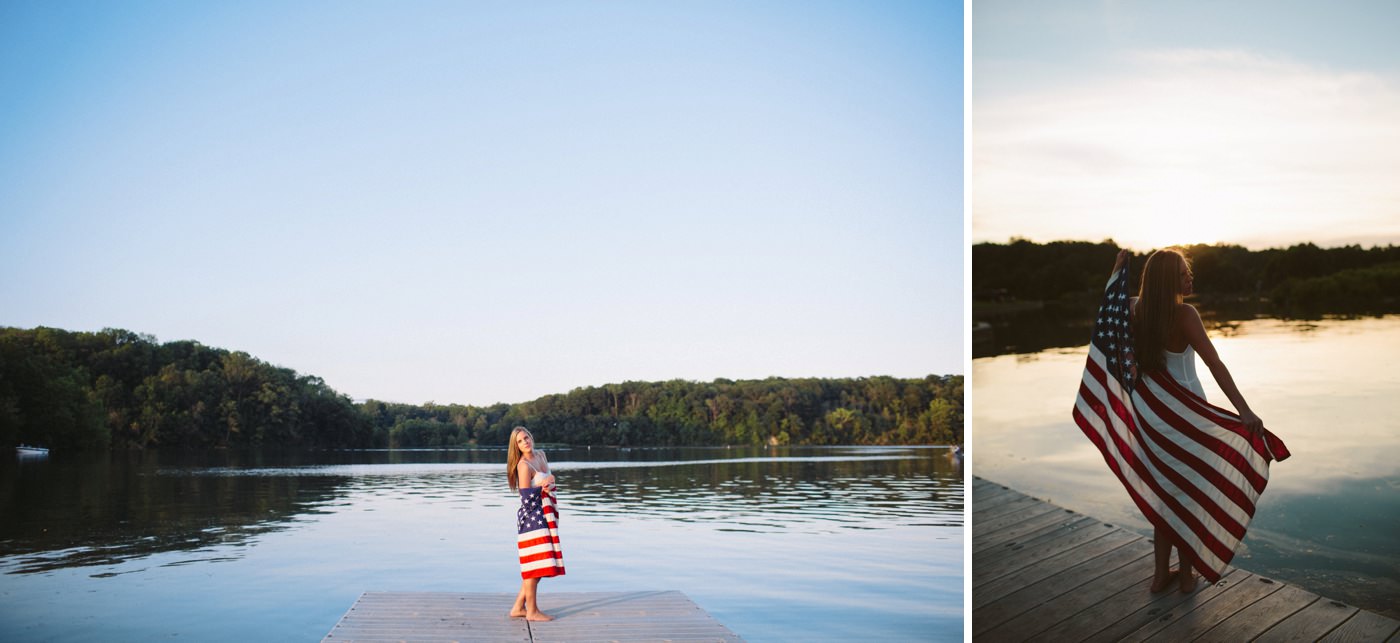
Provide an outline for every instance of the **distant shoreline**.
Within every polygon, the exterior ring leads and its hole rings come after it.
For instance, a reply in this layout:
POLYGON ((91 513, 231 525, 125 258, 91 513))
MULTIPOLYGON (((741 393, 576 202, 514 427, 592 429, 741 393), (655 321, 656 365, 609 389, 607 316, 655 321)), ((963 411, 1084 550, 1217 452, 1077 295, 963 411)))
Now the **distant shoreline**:
POLYGON ((62 451, 145 448, 195 450, 247 447, 275 447, 291 449, 504 445, 513 427, 528 426, 542 443, 630 446, 959 444, 963 438, 963 375, 930 375, 919 378, 873 377, 690 381, 630 381, 578 388, 521 403, 484 406, 389 403, 370 399, 358 404, 328 386, 321 378, 264 362, 246 353, 210 347, 188 340, 160 343, 152 336, 111 328, 94 333, 43 327, 24 329, 0 327, 0 447, 32 444, 62 451))
MULTIPOLYGON (((1308 242, 1281 249, 1254 251, 1231 245, 1195 245, 1183 247, 1195 274, 1196 299, 1205 309, 1250 308, 1257 313, 1288 318, 1315 318, 1328 314, 1361 315, 1400 312, 1400 246, 1320 248, 1308 242)), ((971 246, 973 320, 1037 305, 1071 307, 1082 306, 1092 313, 1119 248, 1114 242, 1059 241, 1043 244, 1019 240, 1007 244, 979 243, 971 246)), ((1135 280, 1141 273, 1147 255, 1134 254, 1129 271, 1135 280)))

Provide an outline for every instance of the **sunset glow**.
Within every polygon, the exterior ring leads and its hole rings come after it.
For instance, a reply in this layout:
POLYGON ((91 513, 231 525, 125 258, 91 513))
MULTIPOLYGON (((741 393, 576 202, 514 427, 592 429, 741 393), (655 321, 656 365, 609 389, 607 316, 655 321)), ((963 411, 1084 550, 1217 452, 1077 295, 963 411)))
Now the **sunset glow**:
POLYGON ((1326 246, 1354 243, 1370 245, 1400 242, 1400 137, 1400 79, 1392 71, 1339 66, 1277 51, 1262 52, 1243 46, 1183 47, 1168 41, 1118 48, 1108 36, 1093 61, 1075 60, 1000 58, 996 40, 980 37, 975 15, 970 179, 973 241, 1106 239, 1141 250, 1170 244, 1225 242, 1260 248, 1310 241, 1326 246))

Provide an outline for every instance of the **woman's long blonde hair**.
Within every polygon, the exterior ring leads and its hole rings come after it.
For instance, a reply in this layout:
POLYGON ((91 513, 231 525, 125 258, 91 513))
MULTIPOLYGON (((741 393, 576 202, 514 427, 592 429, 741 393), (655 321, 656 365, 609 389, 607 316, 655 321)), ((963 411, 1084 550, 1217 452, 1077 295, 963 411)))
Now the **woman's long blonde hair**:
POLYGON ((1134 341, 1134 351, 1141 371, 1146 372, 1165 368, 1165 350, 1172 331, 1176 326, 1177 307, 1184 301, 1181 289, 1181 268, 1190 265, 1183 253, 1176 248, 1166 248, 1153 252, 1147 259, 1141 278, 1136 311, 1133 319, 1134 341))
POLYGON ((523 433, 529 436, 533 442, 534 438, 533 434, 526 428, 522 426, 517 426, 512 431, 508 443, 507 473, 509 485, 512 490, 518 490, 518 477, 516 473, 516 469, 522 457, 522 453, 517 442, 517 438, 518 434, 523 433))

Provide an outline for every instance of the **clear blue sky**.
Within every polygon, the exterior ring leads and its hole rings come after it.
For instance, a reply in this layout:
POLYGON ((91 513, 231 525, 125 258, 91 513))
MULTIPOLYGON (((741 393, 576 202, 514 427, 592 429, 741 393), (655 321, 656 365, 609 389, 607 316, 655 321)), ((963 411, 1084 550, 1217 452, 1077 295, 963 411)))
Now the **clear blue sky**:
POLYGON ((7 2, 0 8, 0 325, 88 330, 116 327, 238 351, 309 374, 356 398, 489 404, 626 380, 947 374, 961 372, 963 339, 962 2, 636 2, 512 3, 230 2, 7 2))
POLYGON ((1400 243, 1400 50, 1400 2, 1270 0, 1149 2, 1141 0, 978 0, 972 4, 971 229, 973 241, 1005 241, 1015 235, 1035 240, 1111 238, 1139 250, 1177 243, 1230 242, 1260 249, 1310 241, 1323 245, 1400 243))

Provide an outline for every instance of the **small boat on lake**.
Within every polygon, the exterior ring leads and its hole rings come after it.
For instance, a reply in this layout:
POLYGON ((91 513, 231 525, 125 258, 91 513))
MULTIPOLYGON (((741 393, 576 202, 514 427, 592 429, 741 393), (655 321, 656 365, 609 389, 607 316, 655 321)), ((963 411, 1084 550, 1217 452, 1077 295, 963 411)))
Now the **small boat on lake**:
POLYGON ((16 447, 18 456, 23 457, 46 457, 50 454, 48 448, 30 446, 22 444, 16 447))

